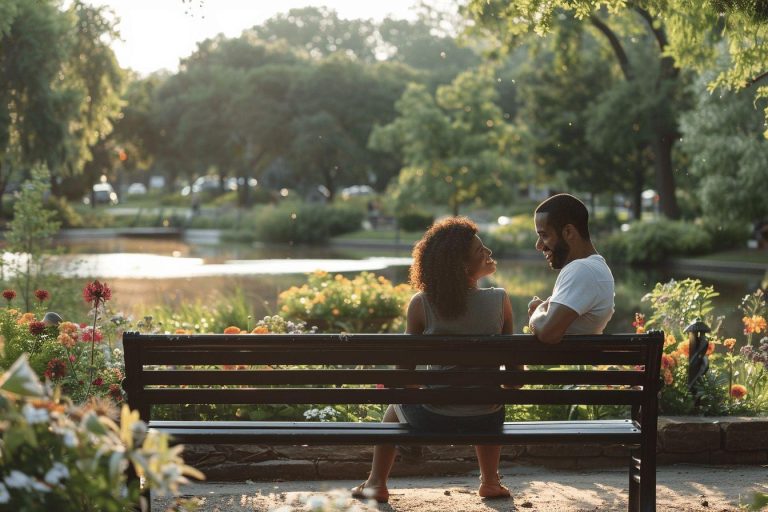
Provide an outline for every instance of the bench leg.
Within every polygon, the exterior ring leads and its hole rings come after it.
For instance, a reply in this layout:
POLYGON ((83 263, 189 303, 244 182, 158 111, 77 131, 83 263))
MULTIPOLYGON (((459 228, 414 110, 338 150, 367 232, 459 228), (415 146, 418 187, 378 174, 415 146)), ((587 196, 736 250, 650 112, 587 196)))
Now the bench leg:
POLYGON ((641 462, 638 456, 639 454, 633 451, 630 455, 629 476, 629 495, 627 508, 628 512, 640 512, 640 474, 641 462))
POLYGON ((652 443, 645 443, 641 449, 642 457, 642 461, 640 467, 640 507, 639 512, 655 512, 656 508, 656 458, 655 445, 652 443))

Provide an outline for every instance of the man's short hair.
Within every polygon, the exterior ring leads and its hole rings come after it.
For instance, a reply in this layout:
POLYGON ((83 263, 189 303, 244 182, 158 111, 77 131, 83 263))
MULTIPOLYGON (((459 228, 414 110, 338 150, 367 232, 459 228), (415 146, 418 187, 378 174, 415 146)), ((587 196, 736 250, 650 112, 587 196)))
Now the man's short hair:
POLYGON ((569 194, 561 193, 548 198, 536 207, 535 213, 547 213, 547 222, 561 235, 564 226, 571 223, 585 240, 590 240, 588 225, 589 216, 588 211, 584 203, 575 197, 569 194))

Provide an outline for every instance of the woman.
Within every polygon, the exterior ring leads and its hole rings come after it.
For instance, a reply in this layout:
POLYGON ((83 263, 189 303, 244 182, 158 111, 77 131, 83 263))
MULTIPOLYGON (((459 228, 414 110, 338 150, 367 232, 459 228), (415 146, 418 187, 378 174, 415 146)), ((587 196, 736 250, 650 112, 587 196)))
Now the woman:
MULTIPOLYGON (((477 288, 479 279, 495 272, 497 263, 491 258, 491 250, 484 246, 478 235, 477 226, 467 218, 457 217, 435 223, 415 246, 410 274, 411 285, 420 291, 413 296, 408 307, 406 334, 511 334, 513 330, 512 308, 506 292, 498 288, 477 288)), ((472 430, 495 430, 501 428, 504 421, 504 406, 499 404, 477 405, 451 405, 398 404, 387 407, 383 421, 408 423, 418 430, 463 429, 472 430)), ((352 489, 353 496, 360 498, 373 498, 380 502, 388 502, 387 480, 394 461, 396 449, 393 445, 375 445, 371 472, 367 481, 352 489)), ((510 497, 510 491, 501 484, 498 469, 501 446, 479 445, 475 447, 481 474, 478 494, 485 498, 510 497)), ((456 367, 431 366, 430 369, 448 369, 456 367)))

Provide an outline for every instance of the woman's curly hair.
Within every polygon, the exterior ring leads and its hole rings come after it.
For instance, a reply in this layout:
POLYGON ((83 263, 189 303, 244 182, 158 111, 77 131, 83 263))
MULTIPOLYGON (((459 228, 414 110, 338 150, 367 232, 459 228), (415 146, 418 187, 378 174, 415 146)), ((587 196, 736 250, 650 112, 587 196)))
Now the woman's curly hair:
POLYGON ((473 238, 478 232, 477 225, 465 217, 452 217, 434 224, 428 229, 422 238, 415 246, 413 252, 413 263, 410 269, 410 282, 413 287, 423 292, 440 317, 449 318, 459 316, 466 310, 467 298, 469 291, 466 266, 473 238))

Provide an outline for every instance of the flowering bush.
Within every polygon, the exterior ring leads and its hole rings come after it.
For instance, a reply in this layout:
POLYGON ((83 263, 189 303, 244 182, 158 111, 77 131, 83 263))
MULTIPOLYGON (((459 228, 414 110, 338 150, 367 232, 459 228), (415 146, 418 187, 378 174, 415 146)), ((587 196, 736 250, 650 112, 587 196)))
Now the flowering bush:
POLYGON ((317 271, 309 275, 307 283, 299 287, 294 286, 279 295, 280 312, 285 316, 299 319, 326 331, 341 330, 349 332, 385 332, 399 330, 402 324, 405 306, 413 292, 409 286, 404 284, 395 286, 388 280, 368 272, 363 272, 351 279, 338 274, 333 276, 323 271, 317 271))
MULTIPOLYGON (((91 325, 68 322, 52 323, 43 320, 43 302, 51 297, 47 290, 34 291, 39 303, 33 312, 22 313, 10 306, 15 294, 12 290, 5 290, 3 294, 9 305, 5 308, 0 308, 0 333, 1 339, 0 368, 7 368, 23 354, 28 354, 29 363, 40 379, 44 378, 61 387, 63 392, 75 402, 80 403, 94 396, 108 396, 118 403, 123 399, 122 381, 124 370, 124 363, 121 349, 111 347, 112 333, 104 331, 99 321, 106 316, 105 306, 112 293, 106 284, 95 281, 86 286, 83 292, 84 299, 93 307, 90 313, 92 320, 91 325)), ((114 322, 106 326, 108 330, 116 327, 114 322)))
POLYGON ((186 483, 185 475, 200 479, 204 476, 196 470, 185 465, 180 457, 181 447, 169 447, 167 436, 147 430, 146 425, 138 419, 138 413, 131 411, 123 404, 119 424, 112 419, 114 405, 110 401, 92 402, 84 406, 74 406, 70 400, 53 397, 43 386, 23 355, 0 379, 0 505, 3 510, 44 510, 71 511, 92 510, 115 511, 129 510, 138 500, 137 485, 129 486, 125 475, 130 463, 157 494, 176 493, 179 484, 186 483))
POLYGON ((764 414, 768 409, 768 337, 763 338, 753 347, 753 336, 765 332, 766 307, 762 289, 744 297, 739 307, 743 317, 745 339, 742 347, 737 351, 738 339, 721 332, 723 317, 714 317, 712 299, 719 295, 712 286, 704 287, 699 280, 688 279, 657 284, 642 300, 650 303, 652 312, 648 321, 643 314, 636 314, 633 325, 638 333, 652 327, 662 329, 666 334, 662 359, 662 374, 665 385, 661 392, 660 411, 666 414, 682 414, 699 413, 707 415, 740 414, 764 414), (688 388, 688 369, 690 358, 689 336, 684 329, 696 319, 700 319, 712 328, 707 337, 709 342, 706 352, 710 366, 699 382, 701 393, 697 401, 688 388))

